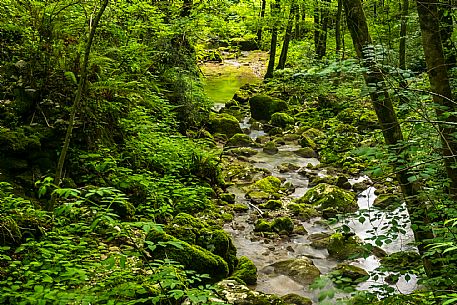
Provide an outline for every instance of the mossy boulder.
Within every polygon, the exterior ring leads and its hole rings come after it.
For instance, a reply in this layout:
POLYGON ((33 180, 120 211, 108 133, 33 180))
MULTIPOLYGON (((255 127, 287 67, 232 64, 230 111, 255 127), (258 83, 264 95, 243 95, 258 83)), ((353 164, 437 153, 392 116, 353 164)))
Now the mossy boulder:
POLYGON ((245 147, 254 146, 254 142, 248 135, 241 133, 237 133, 230 138, 226 144, 226 146, 231 147, 245 147))
POLYGON ((273 210, 277 210, 282 208, 282 202, 279 200, 268 200, 267 202, 259 205, 260 208, 264 209, 273 210))
MULTIPOLYGON (((220 256, 216 255, 205 249, 197 245, 192 245, 165 233, 154 230, 151 230, 146 237, 146 242, 150 242, 154 245, 161 243, 167 246, 157 246, 155 250, 150 252, 154 259, 171 259, 180 263, 187 269, 194 270, 201 274, 209 274, 213 281, 218 281, 227 277, 229 273, 229 269, 227 264, 220 256), (178 247, 174 245, 180 245, 178 247)), ((149 249, 147 246, 145 248, 149 249)))
POLYGON ((236 254, 236 249, 229 234, 217 227, 208 225, 206 222, 191 215, 184 213, 179 213, 170 224, 165 227, 165 232, 178 239, 193 245, 197 245, 223 258, 228 265, 230 272, 233 270, 237 263, 236 254))
POLYGON ((369 276, 368 272, 363 269, 363 268, 346 263, 342 263, 337 265, 337 266, 331 273, 331 277, 333 281, 338 285, 336 286, 347 284, 351 284, 351 285, 360 283, 367 280, 369 276))
POLYGON ((323 183, 328 184, 334 185, 336 182, 336 178, 333 176, 325 175, 327 176, 323 176, 313 175, 315 176, 310 176, 309 179, 308 185, 309 187, 313 187, 323 183))
POLYGON ((370 253, 366 247, 363 247, 363 245, 359 238, 353 235, 348 235, 340 233, 334 233, 329 238, 329 243, 327 249, 329 253, 330 257, 334 258, 341 261, 343 260, 356 258, 366 256, 370 253))
POLYGON ((20 229, 16 221, 11 217, 2 215, 2 217, 0 221, 0 246, 15 245, 17 245, 21 243, 22 239, 22 234, 20 229))
POLYGON ((0 152, 17 157, 18 155, 25 156, 40 149, 41 147, 40 137, 36 134, 32 128, 28 127, 23 127, 13 130, 6 128, 0 127, 0 152))
POLYGON ((283 163, 277 167, 280 173, 284 173, 292 171, 296 171, 296 170, 300 169, 300 166, 290 163, 283 163))
POLYGON ((311 204, 315 206, 322 211, 329 209, 333 209, 337 213, 348 213, 357 211, 358 207, 355 195, 354 193, 346 191, 336 186, 328 184, 322 183, 307 191, 305 195, 301 197, 298 201, 298 203, 302 203, 311 204))
POLYGON ((280 234, 290 234, 293 232, 294 228, 294 224, 292 220, 288 217, 277 217, 272 221, 271 226, 272 230, 280 234))
POLYGON ((297 282, 303 285, 307 285, 311 284, 315 280, 320 277, 320 272, 318 268, 314 264, 312 260, 306 257, 301 257, 303 258, 298 258, 277 262, 271 265, 274 269, 275 273, 284 275, 288 276, 297 282))
POLYGON ((218 291, 224 298, 226 303, 234 305, 286 305, 280 298, 274 295, 271 295, 249 289, 248 287, 239 283, 235 280, 223 280, 217 284, 218 291))
POLYGON ((234 100, 238 102, 243 104, 247 103, 252 93, 249 91, 244 89, 240 89, 234 94, 233 99, 234 100))
POLYGON ((238 259, 238 263, 231 277, 232 278, 238 279, 242 280, 245 284, 252 285, 256 284, 257 280, 257 268, 253 262, 248 258, 245 256, 243 256, 238 259))
POLYGON ((288 109, 288 105, 285 101, 275 98, 263 95, 254 95, 249 100, 251 116, 257 120, 262 120, 269 121, 273 113, 284 111, 288 109))
POLYGON ((386 209, 393 210, 399 207, 402 203, 401 199, 398 195, 394 194, 380 194, 374 201, 373 206, 383 209, 386 209))
POLYGON ((301 296, 297 294, 295 294, 291 293, 293 294, 288 294, 281 297, 281 298, 286 304, 291 305, 312 305, 312 301, 309 298, 301 296))
POLYGON ((255 182, 255 183, 248 187, 247 190, 246 196, 252 200, 256 202, 261 201, 265 201, 271 197, 275 197, 275 195, 281 188, 281 181, 278 177, 269 176, 255 182))
POLYGON ((294 150, 294 155, 295 154, 303 158, 317 158, 318 156, 317 152, 312 149, 313 148, 308 147, 304 147, 304 148, 299 149, 295 151, 294 150))
POLYGON ((268 221, 264 219, 258 219, 255 223, 254 227, 254 231, 259 232, 273 232, 271 225, 271 222, 268 221))
POLYGON ((211 112, 209 116, 208 128, 211 133, 216 134, 224 134, 229 138, 233 136, 238 133, 242 133, 241 126, 240 128, 239 122, 235 117, 229 114, 223 113, 217 114, 211 112))
POLYGON ((390 271, 399 272, 403 271, 407 271, 419 268, 422 266, 422 261, 420 256, 417 252, 409 251, 399 251, 401 252, 396 252, 386 256, 381 259, 381 266, 390 271))
POLYGON ((238 46, 240 51, 252 51, 260 49, 257 43, 256 37, 252 35, 247 35, 244 37, 240 37, 234 38, 231 40, 231 44, 235 46, 238 46))
POLYGON ((317 249, 327 249, 330 242, 330 238, 331 234, 323 232, 319 232, 321 233, 314 233, 308 236, 308 240, 311 242, 311 246, 317 249))
POLYGON ((278 113, 274 113, 271 115, 270 124, 277 127, 285 128, 294 124, 294 118, 288 114, 283 112, 276 112, 278 113))
POLYGON ((305 134, 304 134, 300 137, 299 144, 304 148, 310 148, 314 150, 317 149, 317 145, 313 139, 309 136, 305 134))
POLYGON ((238 148, 233 148, 228 151, 228 154, 233 156, 240 157, 238 156, 245 157, 250 157, 257 154, 258 152, 258 151, 252 148, 248 147, 236 147, 238 148))
POLYGON ((231 204, 235 203, 235 194, 231 193, 224 193, 220 194, 221 201, 222 200, 226 202, 231 204))
POLYGON ((275 142, 274 141, 270 141, 265 144, 263 148, 263 152, 267 153, 268 154, 273 155, 277 153, 278 153, 279 150, 275 142))
POLYGON ((321 216, 321 213, 318 212, 315 207, 309 204, 303 204, 291 203, 287 205, 287 208, 291 213, 293 215, 301 220, 306 221, 312 218, 321 216))

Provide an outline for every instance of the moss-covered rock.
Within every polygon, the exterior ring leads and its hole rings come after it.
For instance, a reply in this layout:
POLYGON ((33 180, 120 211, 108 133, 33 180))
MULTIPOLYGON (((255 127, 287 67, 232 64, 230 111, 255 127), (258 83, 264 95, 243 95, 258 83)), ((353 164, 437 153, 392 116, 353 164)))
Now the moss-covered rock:
POLYGON ((386 256, 381 259, 381 265, 388 270, 398 272, 403 271, 407 271, 422 267, 422 261, 420 256, 418 253, 411 251, 399 251, 401 252, 396 252, 386 256))
POLYGON ((334 233, 329 238, 329 243, 327 248, 330 256, 338 260, 344 260, 349 259, 356 258, 369 255, 369 252, 367 248, 363 247, 363 245, 359 238, 353 235, 348 236, 344 234, 338 233, 334 233))
POLYGON ((271 119, 272 114, 283 111, 287 110, 288 106, 286 102, 282 100, 263 95, 254 95, 249 100, 251 116, 257 120, 263 120, 267 121, 271 119))
POLYGON ((329 243, 331 234, 323 232, 319 232, 321 233, 314 233, 308 236, 308 240, 310 240, 311 244, 311 246, 317 249, 324 249, 328 248, 329 243))
POLYGON ((39 150, 41 146, 40 139, 33 131, 31 128, 18 128, 14 130, 11 130, 7 128, 0 127, 0 152, 3 152, 7 154, 22 155, 27 155, 32 152, 39 150))
POLYGON ((271 265, 276 273, 288 276, 297 282, 303 285, 308 285, 312 283, 316 279, 320 276, 320 272, 318 268, 314 264, 311 259, 305 257, 301 257, 303 258, 298 258, 277 262, 271 265))
POLYGON ((248 205, 239 203, 240 204, 232 204, 227 207, 229 208, 235 212, 247 212, 249 210, 249 206, 248 205))
POLYGON ((254 146, 254 142, 248 135, 241 133, 237 133, 230 138, 226 144, 226 146, 231 147, 245 147, 254 146))
POLYGON ((312 305, 312 301, 308 298, 295 294, 291 293, 293 294, 288 294, 281 297, 281 298, 286 304, 291 305, 312 305))
POLYGON ((271 226, 272 230, 280 234, 290 234, 293 232, 294 228, 294 224, 292 220, 288 217, 277 217, 272 221, 271 226))
POLYGON ((313 139, 309 136, 305 134, 304 134, 300 137, 299 144, 304 148, 308 148, 308 147, 314 150, 317 149, 317 145, 313 139))
POLYGON ((273 210, 277 210, 282 208, 282 202, 279 200, 268 200, 267 202, 259 205, 260 208, 264 209, 273 210))
POLYGON ((318 207, 322 211, 329 209, 334 209, 338 213, 348 213, 357 211, 358 207, 356 199, 354 194, 339 188, 336 186, 322 183, 307 191, 307 193, 298 200, 298 203, 304 203, 311 204, 318 207))
POLYGON ((165 232, 178 239, 193 245, 197 245, 223 258, 228 265, 230 272, 233 271, 236 264, 236 249, 229 234, 217 227, 208 225, 206 222, 196 218, 190 214, 180 213, 173 220, 170 224, 165 227, 165 232))
POLYGON ((224 193, 220 194, 221 201, 222 200, 226 202, 231 204, 235 203, 235 194, 231 193, 224 193))
POLYGON ((277 147, 276 143, 274 141, 270 141, 265 144, 263 148, 263 152, 264 152, 271 155, 278 153, 279 149, 277 147))
POLYGON ((274 113, 271 115, 270 124, 277 127, 285 128, 294 124, 294 118, 288 114, 283 112, 276 112, 278 113, 274 113))
POLYGON ((307 204, 303 204, 289 203, 291 204, 287 205, 287 209, 296 217, 297 217, 301 220, 306 221, 312 218, 321 216, 321 212, 320 214, 316 209, 316 208, 311 205, 307 204))
POLYGON ((242 133, 241 126, 240 128, 239 122, 235 117, 229 114, 224 113, 218 114, 211 112, 209 116, 208 128, 211 133, 216 134, 224 134, 229 138, 233 136, 238 133, 242 133))
POLYGON ((297 170, 301 168, 297 165, 290 163, 283 163, 277 167, 280 173, 284 173, 297 170))
POLYGON ((331 277, 333 281, 338 285, 336 286, 350 284, 352 285, 360 283, 367 280, 369 277, 369 273, 362 268, 346 263, 342 263, 337 265, 337 266, 331 273, 331 277))
POLYGON ((258 151, 252 148, 248 147, 237 147, 239 148, 234 148, 229 150, 228 153, 229 155, 246 157, 250 157, 257 154, 258 152, 258 151))
POLYGON ((314 176, 310 176, 309 179, 308 185, 309 187, 313 187, 323 183, 328 184, 334 185, 336 182, 336 181, 335 177, 327 175, 325 176, 312 175, 314 176))
POLYGON ((280 298, 274 295, 270 295, 266 294, 256 291, 251 290, 247 287, 239 283, 234 280, 224 280, 217 284, 219 292, 226 300, 226 303, 234 305, 286 305, 280 298))
MULTIPOLYGON (((186 269, 194 270, 201 274, 209 274, 213 281, 217 281, 227 277, 229 273, 229 269, 227 264, 220 256, 216 255, 205 249, 197 245, 192 245, 176 238, 163 232, 159 232, 155 230, 151 230, 146 237, 146 241, 158 246, 155 250, 150 252, 154 259, 163 259, 167 258, 178 262, 183 265, 186 269), (167 246, 159 246, 159 243, 165 244, 167 246), (175 244, 179 245, 179 247, 173 245, 175 244)), ((147 246, 145 248, 149 249, 147 246)))
POLYGON ((270 222, 262 218, 257 220, 254 225, 254 231, 259 232, 273 232, 273 230, 270 222))
POLYGON ((255 182, 255 183, 247 188, 246 196, 252 200, 256 202, 264 201, 273 197, 277 194, 281 187, 281 181, 278 177, 269 176, 255 182))
POLYGON ((238 259, 238 263, 231 277, 241 279, 245 284, 252 285, 256 284, 257 280, 257 268, 253 262, 248 258, 245 256, 243 256, 238 259))
POLYGON ((313 148, 308 147, 304 147, 304 148, 299 149, 293 152, 297 155, 303 158, 317 158, 318 156, 317 152, 312 149, 313 148))
POLYGON ((380 194, 374 201, 373 206, 383 209, 386 209, 393 210, 399 207, 402 203, 401 199, 398 195, 394 194, 380 194))

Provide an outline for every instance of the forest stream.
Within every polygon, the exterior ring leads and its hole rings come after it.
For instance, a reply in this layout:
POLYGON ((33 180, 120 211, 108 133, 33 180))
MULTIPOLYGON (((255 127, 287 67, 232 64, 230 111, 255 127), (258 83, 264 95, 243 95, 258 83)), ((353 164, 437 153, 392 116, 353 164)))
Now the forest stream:
MULTIPOLYGON (((254 262, 258 270, 257 284, 251 288, 269 294, 285 295, 292 293, 308 297, 316 304, 322 291, 334 290, 330 280, 317 289, 310 289, 309 280, 300 280, 292 275, 277 270, 275 266, 278 262, 305 257, 311 259, 322 275, 328 274, 341 262, 329 257, 328 249, 320 249, 312 245, 313 236, 330 235, 344 224, 361 240, 374 245, 373 236, 385 234, 390 228, 393 219, 406 228, 406 232, 390 243, 383 244, 380 248, 388 254, 403 251, 417 251, 413 245, 413 235, 409 225, 409 218, 404 205, 390 211, 376 209, 373 204, 376 197, 372 183, 367 176, 350 177, 349 181, 350 185, 365 183, 367 187, 357 193, 358 212, 348 215, 337 223, 330 225, 318 216, 306 221, 294 219, 295 223, 303 227, 300 234, 293 234, 289 236, 265 237, 254 232, 254 223, 261 215, 262 211, 246 197, 246 190, 243 185, 235 184, 227 189, 236 196, 236 203, 243 203, 250 207, 246 213, 236 213, 233 220, 225 225, 224 229, 232 236, 238 252, 238 256, 246 256, 254 262)), ((284 185, 291 185, 293 190, 280 200, 286 205, 304 195, 309 188, 307 178, 311 175, 322 177, 333 174, 324 167, 315 167, 321 162, 316 158, 303 158, 294 153, 300 149, 301 145, 288 143, 278 147, 278 152, 274 154, 265 153, 261 148, 253 148, 258 152, 250 157, 245 157, 245 161, 275 177, 280 178, 284 185), (281 170, 283 164, 293 164, 293 170, 281 170)), ((217 113, 242 85, 261 81, 266 54, 259 53, 251 54, 245 51, 240 58, 227 60, 222 63, 206 63, 201 68, 206 77, 206 93, 215 102, 213 110, 217 113)), ((387 273, 380 273, 376 271, 380 264, 379 258, 372 254, 367 257, 343 261, 345 263, 362 268, 369 273, 370 278, 357 285, 356 289, 376 291, 376 285, 386 284, 387 273)), ((417 288, 417 279, 412 275, 408 275, 408 281, 403 274, 392 287, 400 293, 407 294, 417 288)), ((252 127, 249 114, 241 120, 240 128, 254 140, 267 134, 257 125, 252 127)), ((335 297, 345 297, 340 289, 335 297)))

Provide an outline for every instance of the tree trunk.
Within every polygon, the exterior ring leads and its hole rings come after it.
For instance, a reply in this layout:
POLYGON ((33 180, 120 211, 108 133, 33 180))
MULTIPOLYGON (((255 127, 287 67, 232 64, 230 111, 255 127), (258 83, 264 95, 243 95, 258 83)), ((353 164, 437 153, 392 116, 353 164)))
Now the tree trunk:
MULTIPOLYGON (((427 212, 425 205, 418 198, 418 187, 408 179, 412 176, 406 169, 408 164, 408 158, 402 148, 403 136, 385 81, 383 72, 379 68, 374 60, 374 48, 368 31, 368 27, 362 5, 360 0, 344 0, 343 3, 348 27, 358 56, 362 61, 367 70, 364 76, 365 82, 370 89, 370 95, 385 141, 389 145, 390 153, 400 157, 391 164, 396 172, 396 177, 400 185, 404 195, 410 217, 415 238, 419 244, 418 248, 421 255, 425 255, 425 250, 426 242, 433 239, 434 235, 428 223, 427 212)), ((436 267, 428 258, 424 257, 424 266, 427 274, 431 275, 436 267)))
MULTIPOLYGON (((66 134, 64 142, 59 158, 54 179, 54 183, 57 187, 61 182, 62 174, 67 152, 70 144, 70 141, 75 123, 76 114, 79 109, 79 105, 81 101, 86 82, 87 76, 87 70, 91 48, 95 34, 97 28, 100 20, 108 4, 109 0, 104 0, 96 16, 91 25, 89 36, 86 44, 83 64, 81 69, 81 73, 76 94, 71 110, 69 124, 67 128, 66 134)), ((52 210, 54 208, 55 200, 55 196, 53 196, 47 207, 48 210, 52 210)))
POLYGON ((301 11, 296 1, 293 1, 293 6, 294 6, 292 10, 296 12, 295 15, 295 24, 294 37, 295 39, 299 39, 301 36, 301 16, 300 18, 301 13, 305 13, 301 11))
POLYGON ((315 24, 317 23, 315 31, 315 40, 316 56, 319 60, 323 58, 326 54, 326 48, 327 34, 329 19, 329 4, 328 0, 326 0, 320 9, 318 7, 317 14, 315 10, 314 18, 315 24))
POLYGON ((338 0, 338 4, 336 16, 335 29, 336 48, 336 52, 337 54, 340 52, 341 48, 341 26, 342 6, 342 0, 338 0))
MULTIPOLYGON (((264 77, 264 79, 272 78, 273 76, 275 61, 277 45, 277 36, 278 32, 276 22, 277 24, 276 20, 275 20, 273 25, 270 49, 269 60, 266 73, 264 77)), ((272 15, 277 18, 277 12, 279 9, 279 5, 278 1, 280 0, 275 0, 272 5, 272 15)))
POLYGON ((295 3, 292 3, 290 10, 288 21, 286 29, 282 48, 279 60, 277 67, 277 69, 284 69, 287 58, 289 44, 292 34, 292 30, 294 18, 297 13, 295 3))
POLYGON ((434 103, 439 106, 436 110, 438 121, 445 122, 439 128, 441 139, 443 156, 447 174, 450 181, 450 194, 456 201, 457 197, 457 169, 453 168, 457 163, 457 159, 455 155, 457 152, 457 141, 453 135, 457 130, 454 125, 445 123, 457 123, 457 116, 453 114, 456 110, 452 97, 452 93, 444 54, 440 34, 439 17, 436 0, 417 0, 417 8, 422 36, 422 41, 428 72, 434 103))
POLYGON ((453 40, 452 42, 453 27, 452 6, 449 0, 446 2, 440 3, 438 10, 440 21, 440 33, 443 46, 443 50, 445 58, 446 63, 449 69, 455 67, 457 58, 456 50, 453 40))
POLYGON ((258 43, 260 43, 262 39, 262 36, 263 22, 265 14, 266 6, 266 0, 262 0, 261 3, 260 20, 260 24, 259 28, 257 32, 257 39, 258 43))
MULTIPOLYGON (((401 17, 400 33, 399 54, 399 70, 406 70, 406 46, 407 30, 407 26, 409 11, 409 0, 402 0, 401 17)), ((407 83, 401 74, 399 84, 401 88, 406 89, 407 83)), ((408 102, 407 97, 401 93, 400 98, 400 104, 404 104, 408 102)))

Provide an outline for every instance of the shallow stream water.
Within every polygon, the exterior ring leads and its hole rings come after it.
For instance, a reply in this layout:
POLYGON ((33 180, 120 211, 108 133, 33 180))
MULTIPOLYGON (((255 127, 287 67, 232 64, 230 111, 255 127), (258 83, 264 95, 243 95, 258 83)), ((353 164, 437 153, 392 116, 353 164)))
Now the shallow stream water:
MULTIPOLYGON (((324 276, 328 273, 340 262, 330 259, 326 249, 314 249, 310 244, 309 235, 315 233, 333 233, 335 228, 343 223, 330 226, 323 222, 321 218, 314 218, 309 221, 300 223, 306 231, 305 235, 283 236, 273 239, 262 238, 254 234, 253 230, 255 214, 260 212, 256 209, 252 209, 248 212, 235 215, 234 220, 225 226, 225 230, 231 234, 238 251, 238 256, 246 256, 254 262, 258 269, 258 282, 254 289, 267 293, 282 295, 293 293, 309 297, 317 304, 319 291, 310 289, 307 285, 303 285, 284 275, 274 273, 273 263, 292 258, 297 258, 305 256, 311 259, 324 276)), ((372 186, 358 195, 359 212, 352 216, 347 217, 343 222, 359 237, 366 242, 374 244, 372 237, 387 232, 390 227, 391 219, 395 217, 398 222, 406 227, 406 234, 400 234, 392 243, 380 246, 389 254, 397 251, 416 250, 412 245, 413 237, 409 224, 409 217, 404 206, 392 211, 382 211, 372 207, 376 196, 372 186), (362 214, 366 220, 362 224, 359 220, 362 214)), ((272 155, 266 154, 259 148, 256 155, 249 157, 249 161, 254 167, 267 170, 273 175, 291 184, 296 188, 293 192, 281 200, 286 203, 304 195, 308 189, 308 179, 298 172, 304 171, 309 163, 314 166, 319 164, 319 160, 314 158, 302 158, 293 153, 301 147, 295 144, 279 146, 279 153, 272 155), (277 167, 284 163, 291 163, 301 169, 281 173, 277 167)), ((218 111, 226 101, 230 100, 237 89, 244 84, 259 81, 260 71, 258 66, 251 66, 249 61, 253 59, 247 56, 236 61, 232 61, 221 64, 209 64, 201 68, 207 76, 205 89, 210 97, 215 101, 215 110, 218 111), (242 68, 233 70, 233 66, 242 68)), ((379 266, 379 259, 373 256, 363 259, 352 260, 348 263, 361 267, 371 274, 370 279, 358 285, 356 289, 376 291, 373 285, 384 284, 385 275, 380 275, 375 281, 373 276, 379 266)), ((403 276, 394 287, 399 293, 408 293, 417 288, 417 279, 413 276, 408 282, 403 276)), ((262 130, 252 130, 247 116, 240 124, 243 130, 247 131, 253 139, 265 134, 262 130)), ((242 187, 235 185, 228 190, 236 195, 236 202, 249 204, 242 187)), ((351 184, 369 179, 366 177, 355 177, 350 180, 351 184)), ((325 175, 327 170, 323 169, 316 170, 318 175, 325 175)), ((346 294, 336 294, 341 298, 346 294)), ((257 56, 257 60, 265 57, 257 56)), ((333 289, 327 286, 323 289, 333 289)))

